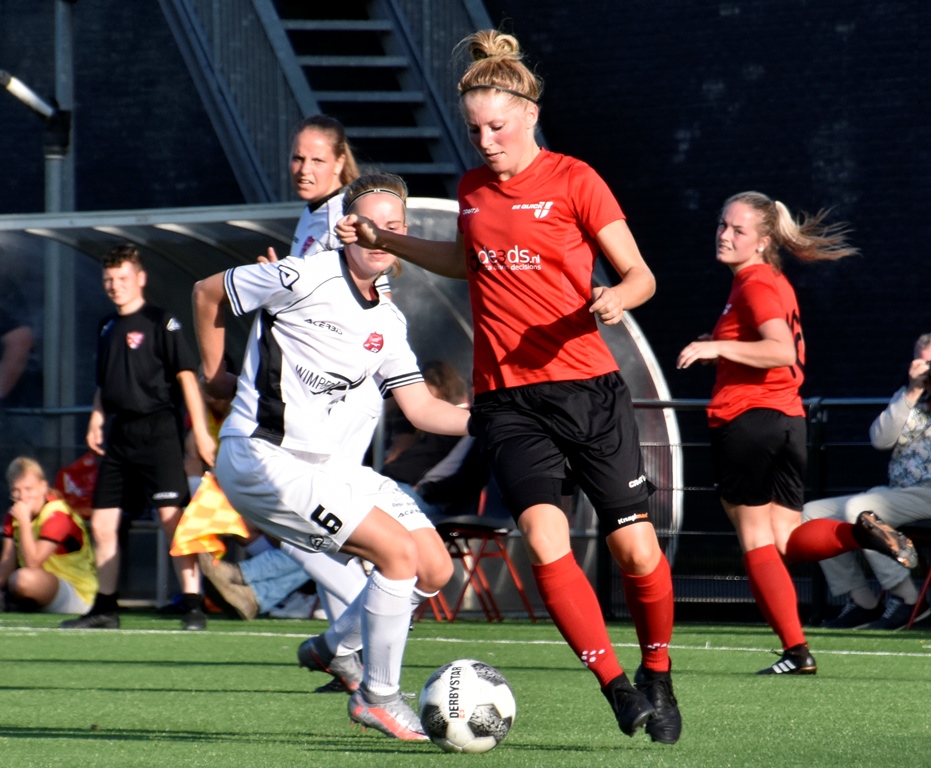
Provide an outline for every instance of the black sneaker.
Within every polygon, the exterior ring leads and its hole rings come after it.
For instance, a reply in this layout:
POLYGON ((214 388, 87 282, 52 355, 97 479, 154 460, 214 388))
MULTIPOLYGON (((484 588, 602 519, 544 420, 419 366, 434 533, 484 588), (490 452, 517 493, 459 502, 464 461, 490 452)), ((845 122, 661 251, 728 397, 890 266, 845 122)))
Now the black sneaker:
POLYGON ((645 724, 645 729, 652 741, 667 744, 675 744, 681 736, 682 721, 673 690, 670 671, 664 672, 655 672, 640 666, 636 671, 634 681, 637 690, 644 693, 655 709, 655 715, 645 724))
POLYGON ((911 569, 917 567, 917 553, 910 539, 881 520, 874 512, 864 511, 859 514, 853 528, 853 535, 855 539, 863 548, 877 551, 894 559, 905 567, 911 569))
POLYGON ((120 621, 118 613, 114 612, 90 612, 76 618, 62 621, 60 625, 61 629, 120 629, 120 621))
POLYGON ((201 631, 206 629, 207 624, 205 615, 203 611, 200 607, 194 607, 183 614, 181 621, 182 629, 186 631, 201 631))
MULTIPOLYGON (((889 594, 886 599, 885 609, 881 617, 863 627, 869 629, 894 630, 900 630, 906 627, 910 619, 915 606, 914 604, 906 604, 900 597, 889 594)), ((916 622, 931 615, 931 607, 924 601, 916 616, 916 622)))
POLYGON ((872 609, 863 608, 853 601, 848 599, 842 611, 833 619, 822 621, 820 628, 837 629, 858 629, 863 628, 880 617, 882 613, 882 608, 878 605, 872 609))
POLYGON ((626 674, 622 673, 601 689, 613 710, 619 727, 622 732, 631 737, 656 714, 656 709, 645 694, 635 689, 631 684, 626 674))
MULTIPOLYGON (((792 647, 783 651, 779 660, 769 667, 758 671, 756 675, 776 675, 780 674, 803 675, 812 675, 817 673, 817 665, 806 644, 804 643, 792 647)), ((778 650, 773 652, 779 654, 778 650)))

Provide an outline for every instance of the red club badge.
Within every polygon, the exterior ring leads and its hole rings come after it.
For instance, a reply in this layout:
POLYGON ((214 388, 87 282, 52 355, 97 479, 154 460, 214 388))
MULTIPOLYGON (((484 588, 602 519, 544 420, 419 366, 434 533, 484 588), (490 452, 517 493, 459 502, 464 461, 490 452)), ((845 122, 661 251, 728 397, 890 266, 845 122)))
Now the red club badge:
POLYGON ((376 332, 372 332, 364 343, 363 346, 366 350, 377 353, 384 347, 384 336, 376 332))
POLYGON ((144 338, 144 333, 136 331, 131 332, 127 332, 126 339, 127 344, 130 349, 137 349, 142 345, 144 338))

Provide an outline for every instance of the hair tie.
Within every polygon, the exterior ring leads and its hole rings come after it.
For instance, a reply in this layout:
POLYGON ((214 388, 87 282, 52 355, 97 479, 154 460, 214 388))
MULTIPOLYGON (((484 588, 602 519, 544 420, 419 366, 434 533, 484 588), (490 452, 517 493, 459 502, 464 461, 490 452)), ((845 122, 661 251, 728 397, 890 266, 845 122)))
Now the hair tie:
POLYGON ((496 85, 473 85, 461 91, 460 98, 470 91, 481 89, 494 89, 529 101, 534 104, 539 104, 538 100, 512 89, 496 85))

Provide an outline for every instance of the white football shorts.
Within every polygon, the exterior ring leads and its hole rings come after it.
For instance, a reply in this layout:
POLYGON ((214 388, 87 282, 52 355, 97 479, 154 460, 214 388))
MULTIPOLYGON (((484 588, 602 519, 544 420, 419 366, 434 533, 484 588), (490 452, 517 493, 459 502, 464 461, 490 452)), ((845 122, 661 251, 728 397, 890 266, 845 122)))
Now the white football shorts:
POLYGON ((268 534, 308 551, 334 553, 342 547, 355 529, 375 506, 396 518, 408 531, 434 527, 414 501, 400 490, 394 481, 380 475, 371 469, 349 461, 289 451, 258 438, 230 436, 221 440, 215 471, 217 480, 232 506, 248 521, 268 534))
POLYGON ((58 577, 58 590, 54 599, 46 606, 42 608, 42 612, 54 614, 84 614, 92 607, 80 597, 72 584, 59 576, 58 577))

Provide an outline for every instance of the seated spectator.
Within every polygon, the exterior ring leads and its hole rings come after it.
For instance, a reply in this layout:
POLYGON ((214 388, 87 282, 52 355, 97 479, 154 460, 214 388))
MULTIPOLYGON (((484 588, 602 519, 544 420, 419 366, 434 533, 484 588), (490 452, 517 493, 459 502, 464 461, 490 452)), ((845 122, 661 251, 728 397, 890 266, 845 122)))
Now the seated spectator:
MULTIPOLYGON (((394 480, 402 490, 410 496, 434 523, 447 514, 465 511, 476 501, 489 476, 489 470, 472 437, 452 437, 433 434, 414 429, 402 415, 393 419, 390 428, 391 443, 381 473, 394 480)), ((469 407, 467 384, 449 363, 434 360, 424 364, 422 371, 428 388, 434 396, 461 407, 469 407)))
POLYGON ((44 471, 38 463, 29 458, 18 457, 10 464, 6 474, 12 504, 3 522, 3 539, 0 557, 0 589, 5 588, 19 609, 36 609, 49 613, 84 613, 90 608, 98 587, 94 556, 88 531, 82 518, 50 489, 44 471))
MULTIPOLYGON (((878 450, 893 449, 888 468, 889 485, 875 487, 863 493, 808 502, 804 507, 802 519, 831 518, 853 522, 862 511, 872 511, 894 528, 931 516, 931 416, 929 412, 929 367, 931 363, 931 333, 917 339, 906 385, 898 390, 870 428, 871 443, 878 450)), ((918 597, 918 592, 908 570, 893 559, 866 549, 864 554, 886 597, 884 607, 880 604, 855 553, 851 552, 819 562, 831 591, 834 596, 848 595, 846 605, 837 617, 822 624, 826 628, 900 629, 908 623, 918 597)), ((924 603, 915 620, 931 616, 931 608, 924 603)))

